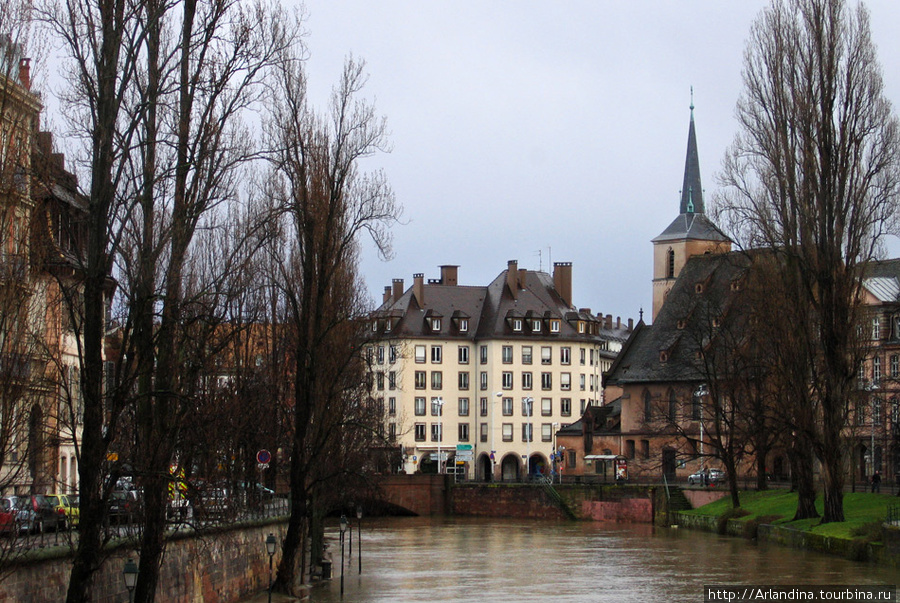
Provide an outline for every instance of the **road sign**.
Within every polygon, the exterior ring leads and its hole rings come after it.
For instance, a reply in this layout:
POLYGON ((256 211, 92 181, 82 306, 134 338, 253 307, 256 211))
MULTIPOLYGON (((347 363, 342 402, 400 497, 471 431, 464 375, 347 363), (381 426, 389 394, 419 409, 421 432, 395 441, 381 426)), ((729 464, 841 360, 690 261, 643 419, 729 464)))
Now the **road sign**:
POLYGON ((456 450, 459 451, 472 451, 474 447, 470 444, 457 444, 456 446, 456 450))
POLYGON ((456 454, 455 458, 459 463, 459 461, 466 462, 471 462, 474 458, 470 451, 469 455, 465 453, 467 451, 461 451, 456 454))
POLYGON ((268 464, 271 460, 271 455, 268 450, 262 449, 257 454, 257 462, 260 464, 268 464))

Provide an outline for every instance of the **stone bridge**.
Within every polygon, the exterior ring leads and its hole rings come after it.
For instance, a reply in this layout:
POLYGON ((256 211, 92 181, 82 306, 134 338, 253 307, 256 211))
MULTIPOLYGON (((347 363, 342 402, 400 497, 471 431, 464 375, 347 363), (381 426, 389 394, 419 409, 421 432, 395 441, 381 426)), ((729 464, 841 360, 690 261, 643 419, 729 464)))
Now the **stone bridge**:
POLYGON ((448 514, 448 480, 453 479, 453 475, 412 474, 414 475, 386 475, 379 477, 378 482, 381 506, 384 512, 391 514, 428 516, 448 514))

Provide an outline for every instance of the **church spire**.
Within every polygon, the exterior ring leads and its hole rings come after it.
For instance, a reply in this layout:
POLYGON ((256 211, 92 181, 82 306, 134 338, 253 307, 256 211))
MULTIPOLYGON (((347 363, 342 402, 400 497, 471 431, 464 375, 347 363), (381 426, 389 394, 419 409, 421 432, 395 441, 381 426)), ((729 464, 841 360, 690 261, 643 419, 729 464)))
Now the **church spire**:
POLYGON ((703 199, 703 191, 701 182, 694 119, 693 87, 691 89, 690 120, 688 142, 683 184, 681 193, 680 214, 698 213, 703 214, 705 210, 703 199))

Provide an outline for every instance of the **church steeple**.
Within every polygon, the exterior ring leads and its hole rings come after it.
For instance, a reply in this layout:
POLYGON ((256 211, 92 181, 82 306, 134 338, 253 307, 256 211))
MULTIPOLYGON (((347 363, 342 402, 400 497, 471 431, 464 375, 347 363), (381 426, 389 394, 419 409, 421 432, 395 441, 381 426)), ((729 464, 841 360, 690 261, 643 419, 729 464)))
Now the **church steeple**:
POLYGON ((706 213, 703 199, 703 191, 701 181, 695 128, 694 115, 693 91, 691 87, 690 119, 687 152, 685 163, 684 178, 681 194, 680 214, 706 213))

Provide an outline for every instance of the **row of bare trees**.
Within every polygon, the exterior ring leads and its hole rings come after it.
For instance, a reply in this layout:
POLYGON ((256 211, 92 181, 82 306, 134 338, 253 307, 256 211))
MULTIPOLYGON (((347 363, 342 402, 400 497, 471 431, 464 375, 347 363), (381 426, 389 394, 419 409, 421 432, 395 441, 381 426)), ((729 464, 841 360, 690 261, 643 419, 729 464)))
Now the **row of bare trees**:
MULTIPOLYGON (((321 519, 359 485, 368 450, 378 438, 379 411, 366 401, 364 364, 360 354, 367 303, 356 268, 361 237, 370 235, 382 255, 390 254, 389 228, 401 213, 383 173, 362 171, 361 160, 387 149, 385 122, 361 96, 366 78, 364 63, 349 58, 326 111, 314 111, 305 91, 303 16, 269 0, 49 0, 33 5, 22 3, 22 19, 1 24, 13 32, 38 22, 63 45, 67 79, 61 97, 70 157, 83 188, 79 243, 72 257, 77 278, 56 279, 77 351, 78 382, 60 399, 79 423, 73 431, 79 471, 80 528, 66 600, 92 601, 93 576, 104 561, 105 519, 113 491, 126 475, 141 487, 143 501, 136 547, 141 566, 134 600, 154 601, 166 541, 167 509, 174 480, 225 478, 244 487, 260 479, 254 456, 262 447, 276 451, 273 468, 287 474, 292 505, 277 586, 290 592, 308 563, 302 554, 310 537, 314 554, 321 549, 321 519)), ((13 376, 1 382, 2 403, 13 400, 19 409, 37 385, 13 376)), ((13 308, 29 308, 12 279, 2 279, 0 301, 13 308)), ((3 412, 0 446, 24 430, 14 426, 3 412)), ((13 366, 5 352, 16 331, 3 324, 4 370, 13 366)), ((17 171, 3 169, 2 186, 15 187, 17 171)), ((0 312, 1 319, 20 325, 13 312, 0 312)))

